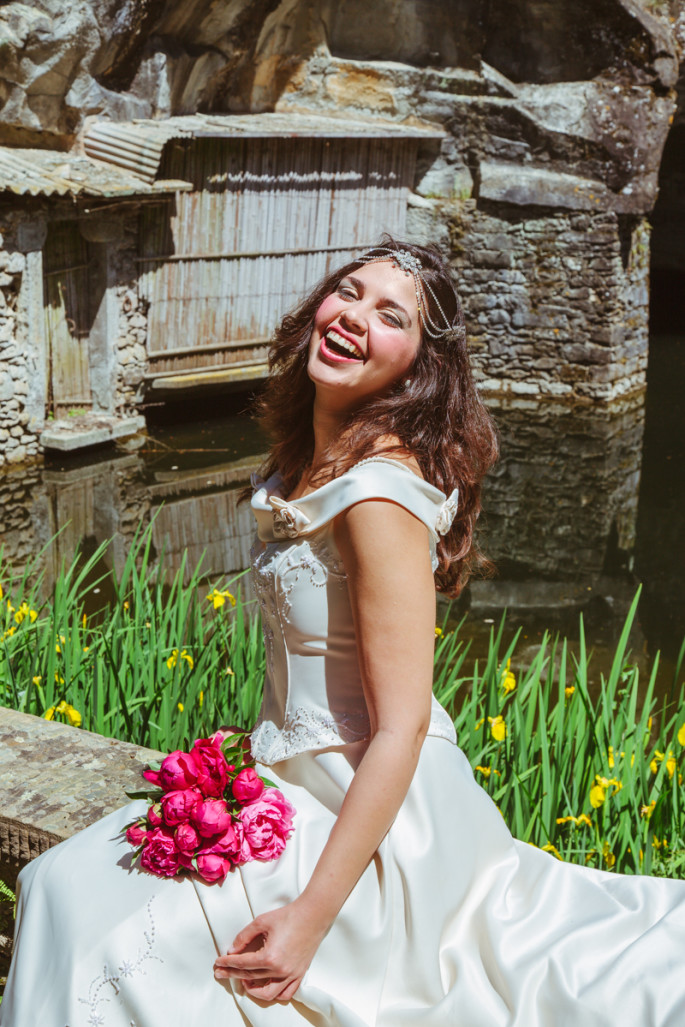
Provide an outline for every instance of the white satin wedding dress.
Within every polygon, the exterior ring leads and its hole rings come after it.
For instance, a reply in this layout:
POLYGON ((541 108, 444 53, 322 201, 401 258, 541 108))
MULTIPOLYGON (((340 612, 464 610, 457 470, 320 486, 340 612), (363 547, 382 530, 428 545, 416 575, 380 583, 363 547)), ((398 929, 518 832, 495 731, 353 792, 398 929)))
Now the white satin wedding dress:
POLYGON ((144 804, 123 808, 36 859, 21 873, 15 955, 1 1012, 2 1027, 392 1027, 683 1027, 685 1023, 685 883, 615 875, 561 863, 542 851, 514 840, 457 746, 451 720, 436 702, 415 777, 394 823, 319 949, 293 1002, 268 1005, 249 999, 239 987, 213 980, 212 962, 255 915, 289 902, 309 879, 363 751, 368 729, 345 577, 333 539, 332 518, 351 504, 374 496, 400 504, 425 523, 431 549, 452 518, 456 504, 396 461, 373 457, 302 499, 284 503, 275 478, 257 488, 253 501, 260 538, 253 565, 266 638, 268 669, 263 710, 253 737, 254 752, 296 808, 295 831, 279 861, 249 864, 230 874, 222 886, 189 879, 160 880, 136 869, 120 830, 144 804))

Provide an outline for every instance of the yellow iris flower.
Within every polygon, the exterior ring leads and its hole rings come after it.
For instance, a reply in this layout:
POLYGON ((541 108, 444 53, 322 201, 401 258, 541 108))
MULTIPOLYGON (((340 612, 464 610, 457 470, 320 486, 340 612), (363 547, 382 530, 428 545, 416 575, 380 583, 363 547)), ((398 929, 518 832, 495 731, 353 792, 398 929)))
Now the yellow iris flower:
POLYGON ((501 742, 506 738, 507 732, 507 728, 504 719, 501 715, 494 717, 487 717, 491 727, 491 734, 495 741, 501 742))
POLYGON ((54 720, 56 716, 64 717, 67 723, 75 727, 80 727, 82 723, 82 717, 79 711, 71 705, 63 700, 56 706, 51 707, 44 713, 44 719, 49 720, 54 720))
POLYGON ((514 673, 510 670, 511 660, 508 659, 502 675, 501 683, 504 691, 506 694, 513 692, 517 686, 517 682, 514 673))
POLYGON ((226 590, 221 591, 215 588, 212 592, 207 595, 206 600, 212 602, 215 610, 219 608, 228 602, 235 607, 237 601, 230 591, 226 590))
POLYGON ((189 654, 185 648, 180 651, 175 647, 166 661, 166 664, 169 669, 173 669, 177 664, 179 659, 184 660, 187 662, 191 670, 194 668, 194 658, 189 654))

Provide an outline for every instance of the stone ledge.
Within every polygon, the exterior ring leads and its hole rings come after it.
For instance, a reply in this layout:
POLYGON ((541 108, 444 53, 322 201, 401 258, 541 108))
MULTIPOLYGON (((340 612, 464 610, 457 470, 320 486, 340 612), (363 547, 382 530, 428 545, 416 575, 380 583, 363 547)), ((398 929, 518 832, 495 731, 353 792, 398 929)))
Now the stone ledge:
POLYGON ((40 433, 40 443, 44 448, 67 452, 103 444, 138 433, 145 429, 145 418, 141 415, 134 415, 126 417, 115 417, 97 414, 87 414, 81 416, 52 422, 40 433))
POLYGON ((128 802, 125 792, 141 785, 140 771, 145 763, 160 756, 158 752, 0 707, 0 877, 12 887, 20 868, 37 855, 128 802))

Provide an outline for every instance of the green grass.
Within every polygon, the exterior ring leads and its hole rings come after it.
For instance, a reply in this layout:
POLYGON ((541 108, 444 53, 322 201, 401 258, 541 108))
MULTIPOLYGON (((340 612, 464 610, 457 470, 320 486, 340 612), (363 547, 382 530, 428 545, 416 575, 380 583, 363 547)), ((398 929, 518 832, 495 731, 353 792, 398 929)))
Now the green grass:
POLYGON ((502 652, 503 623, 491 635, 486 663, 464 673, 468 647, 456 632, 445 632, 436 646, 436 695, 454 717, 458 739, 480 782, 496 802, 513 834, 569 861, 630 873, 685 875, 685 790, 683 786, 685 719, 682 684, 677 688, 685 654, 683 642, 669 699, 658 704, 653 695, 658 659, 643 690, 638 667, 631 664, 627 644, 639 597, 638 590, 624 625, 609 675, 590 688, 591 654, 587 653, 581 618, 579 655, 571 655, 566 639, 545 635, 531 665, 518 669, 514 663, 518 634, 502 652))
MULTIPOLYGON (((685 652, 682 648, 669 701, 656 702, 654 691, 657 663, 645 683, 626 648, 639 596, 633 602, 608 676, 595 680, 581 625, 579 653, 572 654, 565 639, 546 635, 531 663, 517 663, 518 635, 505 647, 502 624, 491 635, 487 659, 469 666, 467 646, 446 619, 436 645, 435 693, 454 718, 460 746, 516 836, 571 861, 627 872, 685 876, 685 795, 682 776, 685 715, 680 678, 685 652)), ((236 597, 215 607, 200 567, 185 582, 186 567, 166 575, 163 557, 152 567, 149 530, 137 537, 121 574, 110 578, 111 600, 105 609, 84 617, 84 605, 106 547, 64 568, 48 601, 39 601, 41 582, 29 569, 17 579, 0 563, 0 704, 168 752, 227 723, 250 728, 260 706, 265 654, 255 607, 242 598, 240 578, 215 587, 236 597)))
POLYGON ((184 585, 185 565, 172 575, 165 573, 163 557, 156 568, 151 567, 150 530, 136 538, 120 576, 111 575, 113 599, 106 608, 88 617, 83 612, 87 596, 92 596, 93 572, 107 549, 103 545, 86 561, 76 560, 62 571, 49 602, 40 602, 41 580, 32 578, 31 567, 16 581, 0 567, 0 585, 5 593, 0 610, 0 705, 70 723, 98 733, 166 751, 179 747, 183 740, 206 735, 220 724, 252 725, 259 709, 264 671, 264 654, 258 618, 242 599, 240 578, 215 586, 218 592, 230 591, 235 599, 235 608, 228 598, 217 608, 208 597, 213 591, 197 567, 184 585))

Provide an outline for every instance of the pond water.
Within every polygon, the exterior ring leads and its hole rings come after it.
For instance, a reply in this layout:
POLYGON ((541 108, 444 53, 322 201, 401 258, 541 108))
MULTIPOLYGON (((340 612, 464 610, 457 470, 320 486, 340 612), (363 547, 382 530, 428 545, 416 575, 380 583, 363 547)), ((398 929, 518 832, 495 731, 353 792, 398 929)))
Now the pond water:
MULTIPOLYGON (((502 458, 486 482, 480 543, 498 567, 494 579, 473 582, 451 612, 455 619, 465 616, 461 634, 472 642, 471 657, 483 656, 490 631, 507 610, 506 638, 522 628, 515 664, 532 659, 545 629, 559 630, 577 643, 581 612, 596 671, 608 669, 629 606, 640 581, 644 590, 630 641, 635 660, 647 669, 661 649, 660 691, 669 690, 677 651, 685 631, 685 470, 685 407, 679 398, 685 378, 685 338, 659 335, 652 340, 647 397, 635 397, 610 411, 594 407, 578 409, 530 404, 493 410, 501 435, 502 458)), ((49 584, 79 545, 87 554, 106 538, 114 539, 104 566, 121 567, 135 529, 152 521, 153 545, 171 567, 178 566, 186 548, 191 566, 201 558, 212 578, 224 578, 246 567, 253 528, 248 504, 238 504, 239 493, 265 449, 264 439, 248 414, 250 396, 239 395, 150 412, 149 435, 140 449, 118 448, 50 460, 45 467, 6 473, 0 480, 3 515, 0 534, 5 559, 19 566, 35 555, 60 531, 41 559, 49 584)))

